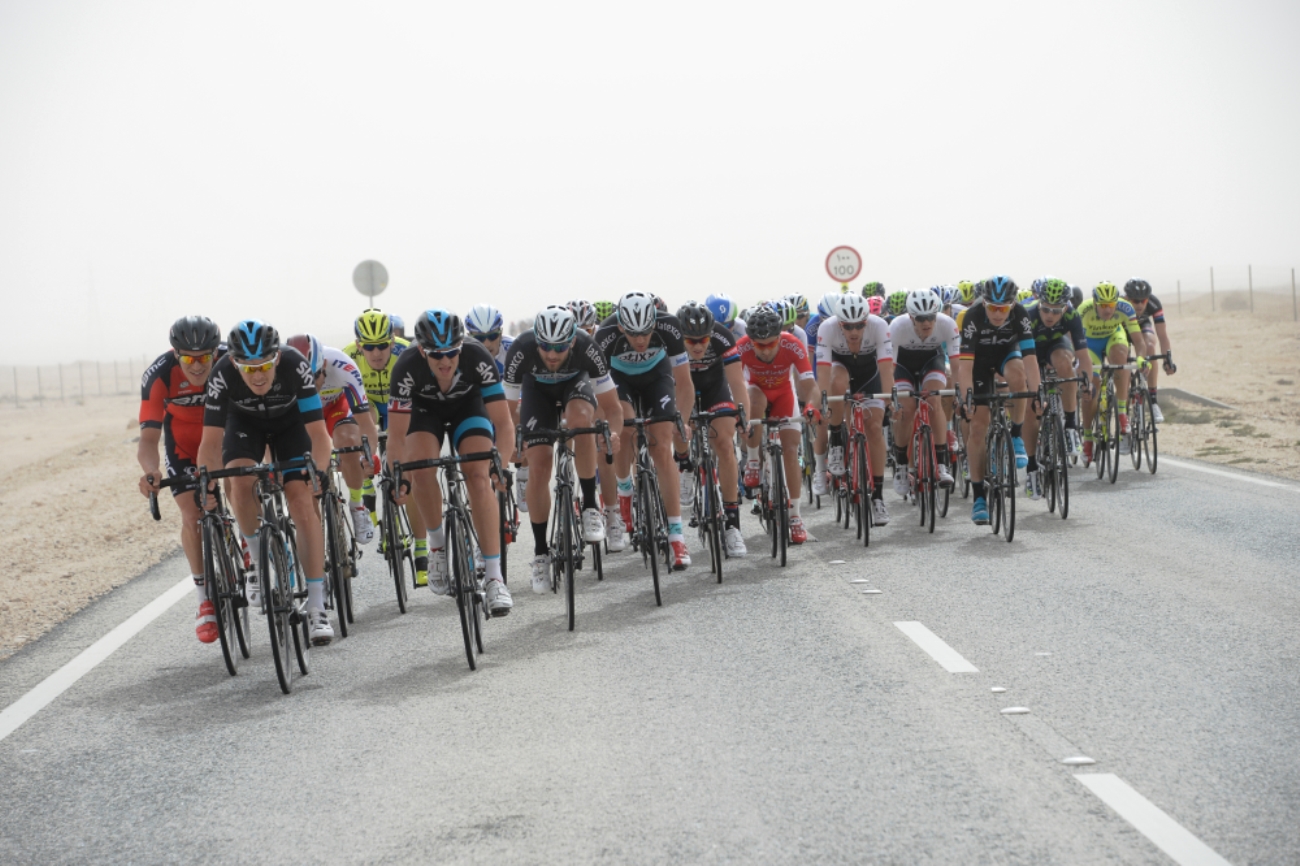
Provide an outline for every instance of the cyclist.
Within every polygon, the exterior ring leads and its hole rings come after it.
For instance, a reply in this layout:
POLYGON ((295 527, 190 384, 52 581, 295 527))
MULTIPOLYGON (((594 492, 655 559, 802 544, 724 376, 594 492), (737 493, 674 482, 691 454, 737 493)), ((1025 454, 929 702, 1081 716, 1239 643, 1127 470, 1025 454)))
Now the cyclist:
POLYGON ((818 304, 815 314, 810 318, 805 330, 811 345, 815 347, 818 330, 822 321, 834 315, 835 303, 842 292, 831 292, 825 294, 818 304))
MULTIPOLYGON (((308 359, 314 378, 314 383, 322 402, 324 419, 335 448, 360 446, 364 435, 375 449, 378 445, 378 431, 368 404, 359 370, 347 355, 339 349, 324 346, 313 336, 299 333, 285 342, 308 359)), ((364 545, 373 539, 375 527, 362 500, 364 482, 374 475, 375 460, 368 465, 361 459, 360 452, 340 456, 340 468, 350 494, 350 510, 357 542, 364 545)))
MULTIPOLYGON (((1149 354, 1158 341, 1160 354, 1169 354, 1170 348, 1162 303, 1152 292, 1152 288, 1146 280, 1131 279, 1125 283, 1124 291, 1125 297, 1133 307, 1138 317, 1146 348, 1149 354)), ((1163 414, 1157 402, 1158 369, 1152 368, 1146 372, 1152 405, 1152 418, 1157 423, 1164 423, 1163 414)), ((1177 368, 1171 358, 1166 358, 1162 365, 1165 373, 1175 375, 1177 368)))
MULTIPOLYGON (((786 420, 779 432, 782 448, 789 501, 790 542, 802 545, 808 538, 801 516, 802 474, 799 467, 802 433, 797 401, 806 403, 813 397, 816 380, 806 345, 784 329, 779 315, 768 306, 759 306, 748 321, 749 334, 738 342, 737 346, 749 385, 748 396, 753 418, 777 418, 786 420), (797 382, 797 388, 792 382, 792 375, 797 382)), ((762 426, 755 424, 747 437, 748 458, 744 476, 744 486, 752 489, 761 485, 761 451, 765 431, 762 426)))
POLYGON ((882 316, 887 323, 899 316, 904 315, 906 311, 907 299, 909 295, 908 289, 892 291, 884 300, 884 309, 882 316))
MULTIPOLYGON (((838 299, 836 315, 824 321, 818 330, 817 367, 817 388, 831 396, 869 394, 892 391, 894 386, 894 353, 890 337, 890 327, 883 318, 869 313, 867 301, 847 293, 838 299)), ((832 405, 829 419, 820 419, 815 442, 814 492, 823 495, 827 492, 826 473, 844 475, 845 419, 849 417, 849 406, 846 400, 832 405)), ((874 523, 883 527, 889 523, 888 509, 883 500, 883 470, 886 464, 886 451, 883 427, 885 404, 871 397, 865 404, 865 429, 873 474, 872 514, 874 523)), ((809 406, 808 413, 816 418, 820 410, 809 406)))
MULTIPOLYGON (((335 636, 325 608, 323 531, 312 487, 329 479, 325 473, 333 448, 323 419, 321 402, 308 360, 293 348, 281 345, 277 330, 258 320, 243 320, 236 325, 227 339, 228 351, 214 366, 208 380, 198 461, 200 466, 234 468, 259 464, 269 448, 277 461, 297 458, 310 451, 319 478, 308 480, 306 468, 283 472, 284 497, 297 532, 298 552, 306 577, 309 639, 313 645, 327 645, 335 636)), ((260 560, 259 504, 254 491, 254 476, 230 478, 230 506, 242 533, 255 571, 260 560)), ((261 601, 256 577, 250 574, 249 603, 256 605, 261 601)))
POLYGON ((782 320, 783 329, 793 335, 808 347, 808 340, 806 331, 797 324, 797 308, 786 297, 767 302, 769 306, 778 313, 782 320))
MULTIPOLYGON (((1034 333, 1036 357, 1040 370, 1052 368, 1060 379, 1073 377, 1076 362, 1085 375, 1091 376, 1092 366, 1081 320, 1069 302, 1069 286, 1060 279, 1048 278, 1040 291, 1040 299, 1026 308, 1034 333)), ((1031 499, 1037 499, 1041 494, 1036 455, 1039 418, 1032 413, 1025 418, 1024 435, 1028 456, 1027 460, 1026 491, 1031 499)), ((1072 453, 1078 453, 1080 444, 1077 415, 1077 383, 1070 382, 1061 386, 1061 401, 1064 412, 1067 446, 1072 453)))
MULTIPOLYGON (((1114 365, 1127 364, 1130 342, 1136 348, 1140 365, 1146 365, 1142 357, 1147 354, 1136 311, 1133 306, 1121 298, 1114 282, 1102 281, 1094 287, 1091 299, 1083 303, 1078 309, 1092 364, 1094 377, 1100 377, 1103 359, 1114 365)), ((1116 398, 1121 436, 1128 433, 1127 402, 1131 377, 1126 369, 1116 370, 1114 375, 1116 398)), ((1084 440, 1083 447, 1085 464, 1091 462, 1093 453, 1092 425, 1098 402, 1095 396, 1084 405, 1084 440)), ((1126 436, 1121 447, 1128 446, 1126 436)))
POLYGON ((804 295, 797 293, 793 293, 785 296, 785 300, 789 302, 795 308, 795 324, 806 332, 811 312, 809 301, 804 295))
MULTIPOLYGON (((702 412, 723 411, 745 405, 748 396, 739 354, 729 328, 715 321, 711 311, 703 305, 691 301, 679 309, 676 315, 681 325, 695 390, 695 402, 702 412)), ((744 557, 747 552, 739 522, 738 469, 735 449, 736 417, 721 417, 713 420, 710 425, 715 436, 718 479, 722 490, 725 519, 724 545, 729 556, 744 557)), ((682 474, 682 507, 693 505, 693 479, 688 475, 682 474)))
POLYGON ((401 316, 395 314, 390 316, 390 320, 392 324, 393 333, 395 337, 405 340, 407 339, 405 331, 404 320, 401 316))
POLYGON ((201 540, 199 534, 200 509, 192 492, 197 489, 196 464, 202 432, 203 408, 207 380, 215 362, 223 352, 219 327, 205 316, 184 316, 171 325, 169 336, 172 349, 159 356, 143 375, 139 415, 140 431, 137 459, 144 473, 139 482, 139 489, 144 496, 160 492, 163 477, 170 479, 187 476, 188 480, 171 488, 173 498, 181 514, 181 542, 190 570, 199 604, 195 632, 201 642, 212 643, 219 637, 214 607, 205 590, 201 540), (163 443, 164 464, 159 466, 159 440, 163 443))
MULTIPOLYGON (((514 450, 514 431, 498 371, 488 350, 467 335, 459 316, 444 309, 428 309, 418 318, 415 328, 415 350, 404 353, 393 372, 393 390, 390 399, 388 457, 394 464, 438 458, 446 441, 457 455, 489 452, 495 446, 503 463, 508 462, 514 450)), ((487 460, 460 464, 466 483, 473 523, 486 566, 486 604, 492 616, 506 616, 513 605, 501 571, 500 518, 487 460)), ((448 595, 453 593, 443 520, 443 500, 436 467, 412 471, 412 492, 429 527, 427 542, 431 560, 428 584, 435 594, 448 595)), ((394 498, 398 505, 405 504, 406 490, 398 489, 394 498)))
POLYGON ((601 321, 597 317, 594 305, 589 301, 578 299, 569 302, 568 307, 573 313, 579 329, 593 336, 601 321))
POLYGON ((975 283, 968 280, 962 280, 957 284, 958 296, 954 301, 953 310, 954 320, 963 311, 973 304, 976 299, 975 283))
MULTIPOLYGON (((622 407, 622 418, 636 417, 636 412, 653 421, 648 427, 652 457, 663 489, 680 490, 680 472, 673 456, 673 421, 678 415, 678 406, 692 407, 695 392, 680 324, 676 317, 657 311, 653 296, 635 291, 620 298, 615 323, 603 325, 596 334, 597 346, 607 359, 622 407)), ((602 487, 608 503, 616 485, 621 517, 625 523, 630 520, 633 491, 632 469, 636 445, 633 437, 627 437, 615 458, 616 480, 602 474, 602 487)), ((666 496, 664 502, 674 570, 683 570, 691 564, 682 528, 680 496, 666 496)), ((689 439, 689 421, 683 418, 689 439)), ((677 443, 684 450, 685 441, 677 443)))
MULTIPOLYGON (((956 376, 959 394, 965 395, 972 388, 976 396, 994 393, 996 376, 1003 376, 1012 391, 1036 390, 1040 383, 1032 326, 1027 311, 1017 302, 1018 288, 1010 276, 1000 275, 983 282, 983 297, 965 311, 958 323, 961 336, 961 347, 956 366, 956 376)), ((988 452, 983 446, 990 418, 989 406, 985 405, 970 407, 963 403, 961 410, 969 422, 967 458, 974 497, 971 519, 978 525, 987 525, 989 521, 984 479, 988 452)), ((1017 469, 1027 465, 1027 457, 1022 435, 1025 401, 1017 398, 1010 405, 1012 445, 1015 451, 1017 469)))
POLYGON ((481 344, 495 359, 499 374, 504 374, 504 361, 515 338, 504 335, 504 319, 498 309, 488 304, 479 304, 471 308, 464 320, 464 327, 467 333, 481 344))
MULTIPOLYGON (((944 298, 930 290, 915 290, 908 295, 907 314, 895 318, 888 329, 894 355, 894 379, 898 392, 905 397, 919 390, 937 390, 949 387, 948 362, 957 356, 960 346, 960 338, 955 321, 941 311, 944 298)), ((947 412, 940 396, 927 397, 935 445, 938 480, 942 486, 951 488, 955 482, 948 468, 947 412)), ((907 492, 905 476, 913 422, 916 409, 916 398, 902 400, 894 430, 896 491, 899 487, 899 466, 903 475, 902 494, 907 492)))
MULTIPOLYGON (((356 318, 354 325, 355 341, 344 347, 343 351, 353 360, 361 374, 371 411, 377 418, 380 431, 387 430, 391 374, 401 353, 409 346, 408 341, 395 335, 391 317, 378 308, 369 308, 356 318)), ((407 512, 414 540, 415 583, 419 586, 427 586, 428 554, 426 528, 416 501, 412 498, 407 504, 407 512)), ((363 502, 370 512, 372 523, 377 525, 376 498, 372 480, 367 478, 363 484, 363 502)))
POLYGON ((884 299, 886 296, 886 290, 883 284, 878 281, 869 281, 863 285, 862 294, 863 298, 878 297, 884 299))
MULTIPOLYGON (((519 417, 528 464, 536 476, 525 492, 530 501, 528 510, 534 541, 534 556, 531 567, 532 589, 539 594, 548 591, 551 565, 547 527, 551 506, 552 441, 544 436, 531 436, 529 430, 558 428, 562 416, 569 429, 593 427, 597 417, 618 422, 610 427, 611 442, 617 448, 622 411, 605 358, 596 347, 594 339, 578 329, 572 313, 566 306, 551 305, 538 313, 532 329, 517 337, 506 360, 505 391, 519 417)), ((606 539, 609 551, 622 551, 627 545, 617 507, 607 507, 603 519, 596 494, 596 444, 594 434, 574 438, 575 464, 582 493, 582 528, 584 541, 594 544, 606 539)))
POLYGON ((594 302, 594 307, 596 313, 598 325, 602 325, 606 323, 609 318, 615 314, 617 303, 607 300, 594 302))
POLYGON ((727 294, 711 294, 705 298, 705 305, 713 315, 716 322, 723 324, 731 331, 734 339, 738 339, 748 333, 745 319, 739 316, 739 308, 735 301, 727 294))

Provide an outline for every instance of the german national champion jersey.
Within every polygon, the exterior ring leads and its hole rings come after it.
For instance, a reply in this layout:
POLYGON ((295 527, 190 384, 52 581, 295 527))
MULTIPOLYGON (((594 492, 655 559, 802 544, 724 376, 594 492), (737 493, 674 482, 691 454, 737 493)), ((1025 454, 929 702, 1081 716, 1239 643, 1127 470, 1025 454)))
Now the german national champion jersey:
POLYGON ((323 419, 322 403, 315 386, 310 364, 305 357, 293 348, 286 346, 281 348, 271 387, 265 395, 254 394, 244 380, 228 354, 217 362, 209 376, 205 402, 203 425, 224 427, 228 413, 234 413, 257 419, 277 419, 296 411, 305 423, 323 419))
POLYGON ((627 337, 616 324, 604 324, 595 335, 596 344, 607 360, 612 370, 626 376, 635 376, 648 373, 667 357, 674 368, 689 363, 679 322, 675 316, 660 314, 651 333, 649 345, 644 352, 633 349, 627 337))
POLYGON ((587 373, 597 394, 614 389, 607 362, 590 335, 578 330, 568 355, 557 370, 549 370, 541 356, 534 332, 530 330, 515 339, 505 362, 504 386, 506 397, 512 401, 520 399, 522 386, 527 379, 544 386, 559 385, 587 373))
POLYGON ((481 395, 484 404, 505 400, 505 394, 493 357, 479 342, 467 338, 463 343, 452 380, 447 390, 443 391, 423 354, 417 351, 405 352, 393 372, 394 383, 390 400, 390 412, 410 413, 413 404, 439 404, 457 401, 476 392, 481 395))

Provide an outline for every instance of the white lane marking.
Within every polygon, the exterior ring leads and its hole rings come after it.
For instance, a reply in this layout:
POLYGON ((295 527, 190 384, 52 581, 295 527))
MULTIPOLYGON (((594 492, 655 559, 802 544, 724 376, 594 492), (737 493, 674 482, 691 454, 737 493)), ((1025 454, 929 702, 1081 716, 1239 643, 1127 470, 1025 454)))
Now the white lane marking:
POLYGON ((899 629, 950 673, 977 673, 979 670, 920 622, 894 622, 899 629))
POLYGON ((1161 456, 1160 461, 1164 463, 1168 463, 1176 467, 1205 473, 1264 486, 1283 489, 1295 493, 1300 493, 1300 486, 1266 479, 1253 477, 1249 475, 1212 468, 1168 457, 1161 456))
POLYGON ((1230 866, 1227 861, 1193 835, 1171 817, 1114 774, 1076 774, 1075 777, 1107 805, 1151 841, 1180 866, 1230 866))
POLYGON ((187 594, 193 593, 193 580, 187 576, 90 646, 23 696, 0 712, 0 740, 4 739, 51 702, 187 594))

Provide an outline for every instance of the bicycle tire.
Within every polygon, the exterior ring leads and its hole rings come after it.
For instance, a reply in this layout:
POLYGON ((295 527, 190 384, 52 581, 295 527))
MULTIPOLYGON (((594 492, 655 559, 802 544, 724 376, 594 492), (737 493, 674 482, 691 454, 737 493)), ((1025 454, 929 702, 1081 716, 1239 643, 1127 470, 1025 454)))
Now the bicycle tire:
POLYGON ((467 550, 468 540, 458 512, 449 508, 445 513, 445 548, 448 555, 451 574, 452 591, 455 598, 467 662, 471 670, 477 670, 477 649, 474 638, 471 606, 472 575, 466 573, 467 562, 472 563, 472 552, 467 550))
POLYGON ((782 449, 774 448, 775 453, 769 455, 773 465, 774 521, 774 538, 776 550, 775 556, 779 556, 779 563, 783 568, 787 563, 787 553, 790 529, 789 516, 789 497, 784 474, 785 470, 782 449))
POLYGON ((1065 431, 1059 419, 1054 426, 1055 446, 1055 474, 1058 512, 1062 520, 1067 519, 1069 508, 1069 466, 1067 462, 1067 451, 1065 431))
POLYGON ((510 535, 506 501, 506 493, 497 490, 496 496, 498 504, 499 529, 500 541, 500 565, 503 584, 508 585, 507 576, 508 550, 511 539, 510 535))
POLYGON ((297 627, 293 629, 295 654, 299 671, 305 676, 308 672, 307 651, 310 645, 308 638, 309 621, 296 599, 306 595, 306 580, 302 562, 298 554, 293 524, 287 520, 284 532, 286 550, 290 564, 290 586, 293 608, 290 614, 290 624, 297 627), (298 586, 303 588, 300 592, 298 586))
POLYGON ((637 488, 638 496, 640 529, 643 534, 643 554, 648 560, 652 577, 656 606, 662 606, 658 561, 657 536, 657 509, 651 501, 651 493, 649 479, 643 470, 638 475, 637 488))
MULTIPOLYGON (((990 516, 990 528, 996 536, 1001 530, 1003 514, 1003 490, 1000 474, 1003 470, 1000 458, 1000 440, 1003 432, 998 428, 989 438, 986 446, 987 456, 985 479, 986 501, 990 516)), ((998 423, 991 419, 990 424, 998 423)))
POLYGON ((226 552, 219 536, 219 518, 215 516, 202 520, 202 541, 205 589, 208 600, 213 604, 220 645, 225 666, 231 676, 237 675, 239 655, 231 588, 234 581, 230 578, 229 564, 225 562, 226 552))
POLYGON ((700 502, 703 496, 706 543, 710 557, 710 565, 718 583, 722 583, 722 563, 724 556, 722 544, 722 522, 723 518, 716 470, 711 453, 706 445, 703 451, 696 474, 696 483, 698 488, 696 502, 700 502))
POLYGON ((918 489, 920 493, 920 505, 922 513, 922 525, 925 525, 926 517, 925 513, 928 509, 929 532, 934 533, 936 522, 936 495, 937 459, 933 445, 931 428, 927 426, 921 430, 921 443, 918 464, 919 473, 918 478, 918 489))
POLYGON ((1016 507, 1016 489, 1018 485, 1018 481, 1015 470, 1015 462, 1016 458, 1012 438, 1008 431, 1003 435, 1004 449, 1003 459, 1005 463, 1004 475, 1005 487, 1005 500, 1003 506, 1005 512, 1003 516, 1003 530, 1006 541, 1010 543, 1013 539, 1015 531, 1016 507))
POLYGON ((250 657, 251 628, 249 606, 247 602, 245 588, 247 576, 243 561, 243 549, 234 534, 229 520, 223 517, 221 529, 223 541, 227 552, 228 562, 232 563, 235 580, 233 586, 234 596, 231 602, 236 614, 235 621, 238 644, 242 657, 246 659, 250 657))
POLYGON ((1131 395, 1130 402, 1130 433, 1128 438, 1130 446, 1130 458, 1135 471, 1140 471, 1142 464, 1142 449, 1144 441, 1145 411, 1145 395, 1139 392, 1135 399, 1131 395))
POLYGON ((1055 513, 1058 499, 1058 464, 1056 431, 1058 426, 1058 420, 1054 412, 1049 409, 1044 415, 1038 438, 1037 459, 1038 471, 1043 495, 1047 498, 1049 513, 1055 513))
POLYGON ((1117 478, 1120 453, 1120 441, 1122 437, 1119 419, 1118 401, 1112 393, 1112 399, 1110 403, 1110 436, 1108 440, 1108 449, 1110 453, 1108 459, 1108 473, 1110 483, 1114 484, 1117 478))
POLYGON ((289 612, 286 607, 292 608, 292 595, 287 574, 288 563, 277 534, 265 525, 259 532, 261 548, 258 573, 261 583, 261 592, 266 611, 271 651, 275 664, 276 674, 282 693, 291 694, 293 677, 290 645, 293 641, 289 612))
POLYGON ((1148 393, 1148 398, 1150 402, 1151 409, 1148 414, 1150 419, 1147 429, 1149 436, 1149 450, 1146 456, 1149 474, 1155 474, 1157 470, 1158 454, 1158 441, 1157 426, 1154 420, 1154 411, 1155 401, 1148 393))
POLYGON ((403 542, 400 536, 398 514, 398 507, 389 500, 388 496, 384 494, 382 503, 383 511, 381 520, 385 549, 384 553, 395 588, 396 597, 400 613, 405 614, 407 610, 407 597, 403 561, 404 555, 403 542))
POLYGON ((856 495, 858 537, 862 540, 864 548, 870 546, 870 532, 872 519, 871 508, 872 493, 870 466, 865 437, 858 434, 855 438, 855 444, 856 482, 858 489, 856 495))
POLYGON ((324 574, 326 582, 326 598, 333 603, 339 623, 339 638, 347 638, 347 627, 343 596, 343 567, 341 562, 337 502, 332 493, 326 493, 321 500, 321 509, 324 526, 324 551, 326 555, 324 574))
POLYGON ((562 578, 564 585, 568 631, 574 631, 576 622, 576 604, 574 570, 574 542, 575 538, 574 515, 574 508, 571 489, 566 485, 561 485, 556 492, 556 500, 557 516, 561 516, 560 539, 561 546, 559 552, 562 565, 562 578))

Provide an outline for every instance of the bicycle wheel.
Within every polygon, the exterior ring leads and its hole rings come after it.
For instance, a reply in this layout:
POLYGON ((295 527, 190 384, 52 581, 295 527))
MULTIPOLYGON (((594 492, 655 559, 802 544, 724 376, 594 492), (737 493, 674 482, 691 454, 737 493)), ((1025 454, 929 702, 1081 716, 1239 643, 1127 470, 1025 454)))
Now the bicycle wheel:
POLYGON ((1057 477, 1056 437, 1055 430, 1058 422, 1054 414, 1050 411, 1044 413, 1038 436, 1037 459, 1038 472, 1043 494, 1048 502, 1049 513, 1056 513, 1058 484, 1057 477))
POLYGON ((337 508, 337 501, 333 494, 327 493, 320 500, 324 532, 326 598, 333 603, 339 622, 339 636, 344 639, 347 635, 347 621, 343 596, 343 575, 344 569, 342 561, 340 531, 337 508))
POLYGON ((935 532, 936 501, 936 484, 937 472, 935 451, 933 445, 931 428, 927 426, 922 428, 919 453, 917 454, 918 466, 918 503, 922 512, 921 523, 925 526, 928 512, 929 532, 935 532))
POLYGON ((508 548, 512 541, 507 504, 507 495, 503 492, 497 491, 500 543, 500 565, 503 584, 508 585, 507 575, 508 555, 508 548))
POLYGON ((237 675, 239 654, 235 614, 232 602, 234 595, 234 582, 230 564, 226 560, 226 551, 222 542, 219 518, 214 515, 202 520, 202 541, 205 587, 208 599, 213 605, 223 659, 230 675, 237 675))
POLYGON ((234 578, 232 585, 233 596, 232 603, 237 641, 242 658, 250 658, 249 641, 251 637, 249 607, 244 589, 247 578, 247 573, 244 567, 243 550, 232 529, 228 518, 222 518, 221 533, 227 559, 232 566, 231 574, 234 578))
POLYGON ((1059 514, 1063 520, 1068 517, 1069 505, 1069 465, 1067 461, 1066 437, 1063 426, 1059 421, 1053 425, 1055 469, 1054 475, 1055 479, 1059 514))
POLYGON ((295 640, 294 625, 291 621, 293 602, 289 566, 282 540, 270 527, 264 525, 259 532, 261 549, 258 572, 261 582, 261 592, 266 611, 271 650, 280 687, 284 694, 291 693, 293 676, 292 665, 292 645, 295 640))
MULTIPOLYGON (((1158 452, 1158 443, 1157 426, 1154 420, 1154 410, 1151 408, 1148 411, 1148 418, 1147 431, 1149 442, 1149 448, 1146 456, 1148 469, 1150 474, 1155 474, 1157 470, 1158 452)), ((1150 402, 1150 408, 1155 406, 1154 399, 1147 395, 1150 402)))
POLYGON ((724 556, 722 541, 722 525, 723 517, 716 470, 711 452, 706 448, 700 461, 700 467, 697 471, 697 503, 702 501, 704 505, 702 516, 704 523, 704 532, 712 570, 718 583, 722 583, 722 563, 724 556))
POLYGON ((452 591, 456 602, 462 633, 464 647, 469 668, 474 671, 477 667, 477 647, 475 642, 472 606, 473 572, 473 555, 462 521, 462 516, 454 509, 448 509, 445 513, 445 545, 451 570, 452 591))
POLYGON ((1108 471, 1110 483, 1114 484, 1117 478, 1120 453, 1120 442, 1122 437, 1120 430, 1118 402, 1112 393, 1111 397, 1109 419, 1110 435, 1107 442, 1109 451, 1108 460, 1108 471))
POLYGON ((640 528, 643 538, 643 552, 647 557, 651 569, 656 605, 662 606, 657 545, 658 525, 658 505, 652 500, 653 492, 649 477, 642 466, 639 472, 637 483, 640 528))
POLYGON ((567 485, 561 485, 556 492, 556 500, 557 516, 560 520, 560 548, 559 552, 562 564, 561 579, 564 585, 568 627, 569 632, 575 630, 576 610, 574 567, 575 533, 572 491, 567 485))
POLYGON ((773 468, 773 482, 772 486, 774 525, 774 556, 779 556, 779 563, 783 568, 787 563, 787 553, 790 529, 789 518, 789 497, 786 485, 784 461, 781 449, 777 448, 770 456, 773 468))
POLYGON ((400 613, 406 614, 407 593, 405 581, 403 540, 401 536, 398 515, 398 506, 394 505, 385 493, 382 503, 383 510, 381 520, 385 558, 394 582, 397 601, 400 613))
POLYGON ((1001 452, 1000 445, 1001 431, 995 431, 987 442, 987 459, 985 476, 986 502, 990 516, 990 526, 995 535, 1000 533, 1003 515, 1003 490, 1000 474, 1003 470, 1000 457, 1001 452))
POLYGON ((294 640, 295 654, 299 671, 304 675, 308 673, 307 650, 310 646, 308 633, 309 623, 299 599, 306 598, 306 580, 302 562, 299 558, 293 524, 286 519, 284 531, 284 541, 286 553, 290 567, 290 585, 292 604, 290 619, 294 640))
POLYGON ((857 537, 863 541, 864 547, 869 547, 870 543, 872 484, 866 441, 864 436, 857 435, 854 442, 855 458, 855 476, 854 483, 857 489, 852 494, 856 507, 857 537))
POLYGON ((1135 471, 1140 471, 1142 464, 1142 447, 1145 440, 1145 414, 1146 408, 1145 395, 1139 392, 1131 397, 1129 417, 1130 425, 1130 432, 1128 437, 1130 446, 1130 457, 1135 471))
POLYGON ((1003 451, 1003 472, 1001 481, 1004 485, 1003 520, 1003 530, 1006 540, 1009 544, 1014 537, 1016 512, 1016 488, 1018 484, 1015 469, 1015 453, 1011 435, 1007 432, 1002 435, 1003 451))

